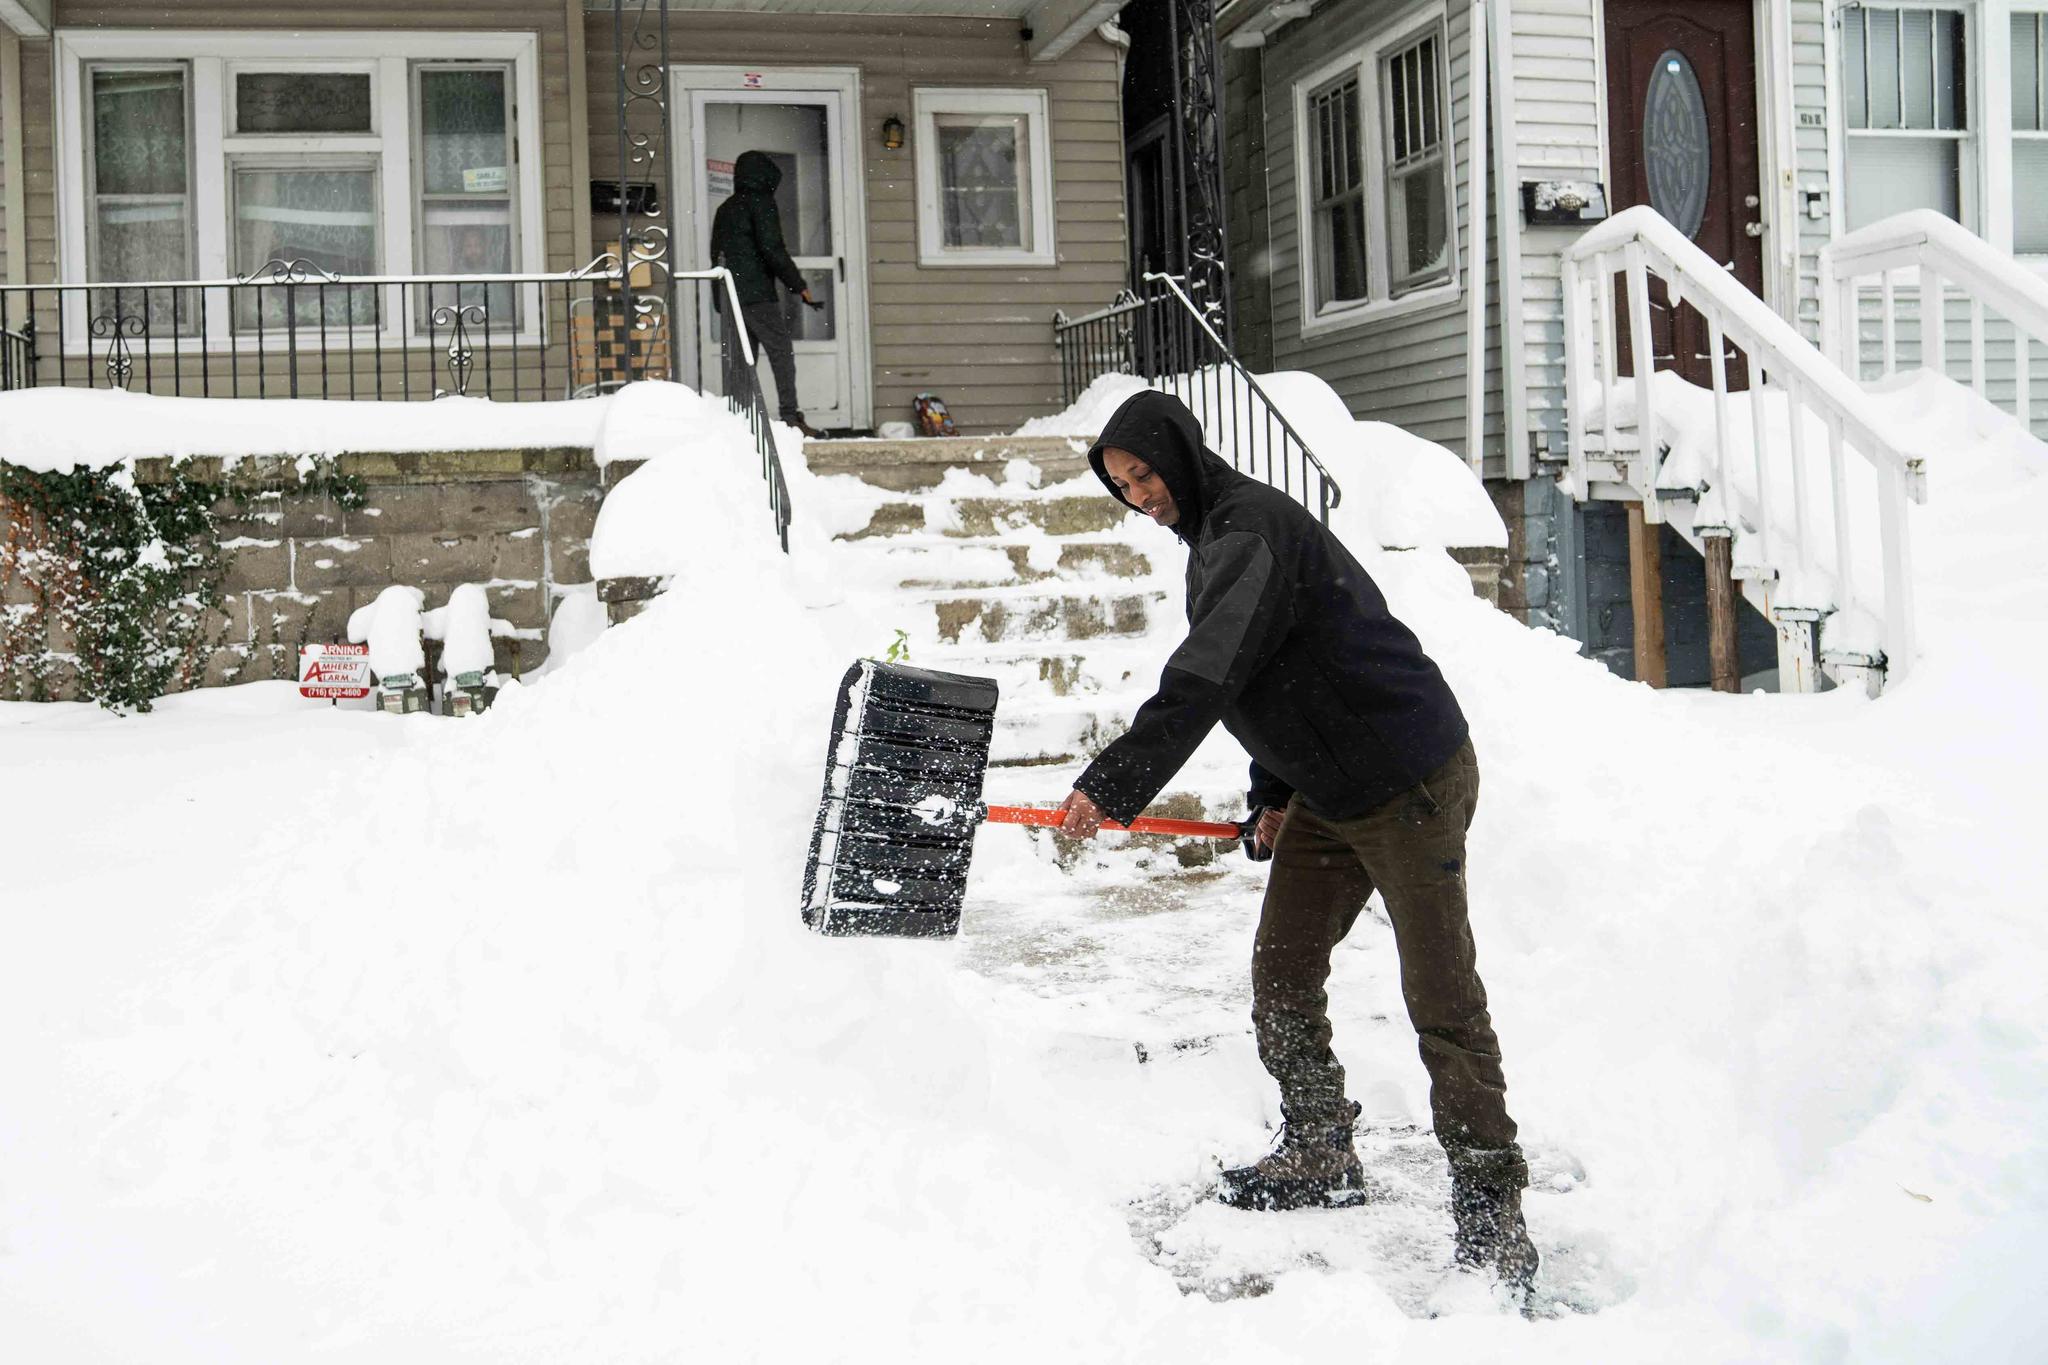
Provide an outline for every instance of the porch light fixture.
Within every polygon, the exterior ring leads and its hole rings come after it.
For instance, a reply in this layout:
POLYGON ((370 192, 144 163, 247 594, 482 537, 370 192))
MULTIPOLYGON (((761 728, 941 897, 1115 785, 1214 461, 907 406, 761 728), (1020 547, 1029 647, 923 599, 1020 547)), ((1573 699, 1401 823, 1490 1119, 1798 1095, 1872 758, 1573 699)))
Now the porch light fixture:
POLYGON ((882 144, 885 149, 896 150, 903 148, 905 140, 905 125, 899 116, 891 115, 882 124, 882 144))

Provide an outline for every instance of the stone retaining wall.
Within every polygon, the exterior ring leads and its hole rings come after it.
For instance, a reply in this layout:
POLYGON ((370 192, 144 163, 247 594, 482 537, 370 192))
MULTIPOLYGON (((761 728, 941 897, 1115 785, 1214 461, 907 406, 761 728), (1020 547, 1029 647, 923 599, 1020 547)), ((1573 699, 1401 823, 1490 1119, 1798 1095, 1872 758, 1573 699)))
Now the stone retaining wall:
MULTIPOLYGON (((302 492, 291 459, 265 458, 240 460, 224 477, 242 496, 224 499, 215 510, 222 547, 232 553, 224 581, 224 614, 213 624, 220 637, 198 681, 205 687, 296 675, 298 646, 308 641, 346 641, 349 614, 395 583, 421 588, 429 609, 442 605, 460 583, 483 584, 495 614, 517 628, 517 637, 497 640, 497 668, 508 678, 532 670, 546 659, 548 621, 563 590, 591 582, 587 548, 604 491, 624 470, 605 480, 587 448, 560 447, 522 450, 348 453, 337 459, 334 472, 361 480, 364 504, 346 509, 329 496, 302 492)), ((138 483, 170 478, 169 460, 141 460, 135 469, 138 483)), ((191 476, 209 481, 223 478, 219 460, 197 459, 182 465, 191 476)))

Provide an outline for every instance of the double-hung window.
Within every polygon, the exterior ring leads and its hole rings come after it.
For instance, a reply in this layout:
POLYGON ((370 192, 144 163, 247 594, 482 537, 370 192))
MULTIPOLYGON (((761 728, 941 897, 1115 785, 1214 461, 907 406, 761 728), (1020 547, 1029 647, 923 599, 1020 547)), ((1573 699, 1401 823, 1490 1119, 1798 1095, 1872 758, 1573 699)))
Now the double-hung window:
MULTIPOLYGON (((83 78, 86 119, 84 190, 90 214, 86 242, 91 278, 110 282, 191 279, 195 254, 190 133, 190 71, 184 64, 108 64, 88 66, 83 78)), ((171 291, 153 290, 119 301, 118 312, 145 315, 152 333, 192 325, 193 314, 184 299, 172 299, 171 291)))
MULTIPOLYGON (((229 102, 222 144, 229 215, 229 269, 237 278, 264 278, 293 269, 357 278, 379 274, 384 252, 378 185, 383 147, 377 135, 375 66, 366 62, 339 69, 316 69, 294 64, 255 62, 229 66, 224 90, 229 102)), ((376 321, 376 292, 372 286, 235 292, 233 325, 242 330, 283 325, 289 307, 298 325, 364 326, 376 321)))
POLYGON ((321 34, 71 29, 57 35, 61 277, 92 282, 294 278, 314 283, 294 289, 142 290, 114 310, 125 319, 145 314, 151 338, 175 329, 226 344, 230 334, 284 325, 424 330, 442 309, 462 308, 467 327, 516 328, 537 324, 520 314, 517 287, 473 278, 543 270, 538 168, 521 165, 522 128, 529 147, 537 140, 538 68, 535 35, 518 33, 321 34), (464 277, 411 292, 350 281, 392 275, 464 277))
POLYGON ((1456 278, 1446 28, 1440 7, 1386 29, 1362 48, 1317 70, 1295 87, 1296 136, 1304 327, 1310 331, 1372 316, 1395 304, 1417 306, 1456 295, 1456 278))
POLYGON ((1864 5, 1841 12, 1847 228, 1853 230, 1907 209, 1932 208, 1969 226, 1974 215, 1970 153, 1971 121, 1965 14, 1947 7, 1864 5))
MULTIPOLYGON (((419 257, 424 273, 435 275, 501 274, 514 272, 517 219, 513 190, 511 68, 502 65, 422 65, 414 67, 414 124, 417 136, 415 161, 419 198, 419 257)), ((514 325, 516 307, 512 285, 464 285, 431 289, 425 306, 484 304, 494 325, 514 325)))

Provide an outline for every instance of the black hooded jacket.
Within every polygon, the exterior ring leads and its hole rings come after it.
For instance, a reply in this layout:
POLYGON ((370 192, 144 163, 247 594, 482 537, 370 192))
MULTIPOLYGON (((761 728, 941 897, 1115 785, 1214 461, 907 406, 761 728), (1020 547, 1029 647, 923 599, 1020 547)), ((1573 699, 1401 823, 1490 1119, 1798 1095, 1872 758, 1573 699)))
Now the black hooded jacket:
POLYGON ((1113 446, 1137 455, 1162 477, 1180 512, 1174 531, 1188 544, 1187 591, 1189 634, 1167 662, 1158 692, 1139 709, 1129 731, 1106 748, 1075 784, 1112 818, 1124 823, 1144 810, 1219 720, 1253 757, 1250 804, 1281 807, 1295 791, 1319 815, 1338 820, 1362 815, 1427 778, 1453 757, 1468 736, 1467 724, 1453 693, 1412 632, 1393 616, 1373 580, 1339 540, 1287 494, 1237 472, 1204 447, 1200 426, 1185 404, 1150 390, 1128 399, 1105 426, 1088 458, 1100 478, 1126 504, 1104 470, 1103 449, 1113 446))
POLYGON ((711 259, 731 270, 738 299, 744 305, 776 301, 775 280, 779 278, 791 292, 801 293, 805 287, 803 276, 786 249, 774 194, 782 173, 766 153, 756 150, 742 153, 735 163, 733 192, 719 207, 714 215, 710 244, 711 259))

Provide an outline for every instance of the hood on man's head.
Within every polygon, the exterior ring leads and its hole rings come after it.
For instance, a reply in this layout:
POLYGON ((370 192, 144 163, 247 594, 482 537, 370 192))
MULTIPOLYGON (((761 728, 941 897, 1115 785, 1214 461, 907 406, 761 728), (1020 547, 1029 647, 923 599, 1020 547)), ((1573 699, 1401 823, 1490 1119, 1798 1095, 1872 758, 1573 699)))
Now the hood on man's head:
POLYGON ((772 192, 779 184, 782 172, 769 155, 761 150, 750 150, 740 154, 735 163, 734 186, 736 191, 753 191, 772 192))
POLYGON ((1134 394, 1116 410, 1087 454, 1092 468, 1112 494, 1128 506, 1133 506, 1109 478, 1102 454, 1109 446, 1123 449, 1145 461, 1164 481, 1181 515, 1176 531, 1190 537, 1199 524, 1205 505, 1203 463, 1209 458, 1200 424, 1189 408, 1175 396, 1150 389, 1134 394))

